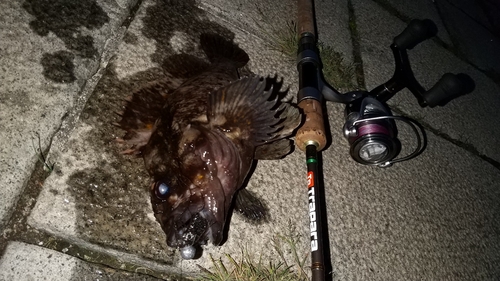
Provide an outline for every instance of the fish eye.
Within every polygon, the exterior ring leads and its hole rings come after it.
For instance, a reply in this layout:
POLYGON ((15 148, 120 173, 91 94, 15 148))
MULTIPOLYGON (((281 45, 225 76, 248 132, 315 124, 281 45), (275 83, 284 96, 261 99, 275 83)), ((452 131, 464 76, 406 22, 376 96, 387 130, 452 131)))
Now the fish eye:
POLYGON ((158 198, 159 197, 161 199, 165 199, 169 194, 171 189, 166 183, 162 182, 158 182, 156 185, 155 192, 158 198))

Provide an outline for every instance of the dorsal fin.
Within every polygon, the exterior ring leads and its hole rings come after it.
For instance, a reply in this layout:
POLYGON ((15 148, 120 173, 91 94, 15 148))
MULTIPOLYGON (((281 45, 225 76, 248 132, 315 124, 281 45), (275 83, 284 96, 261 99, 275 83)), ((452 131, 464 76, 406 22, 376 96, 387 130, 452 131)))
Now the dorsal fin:
POLYGON ((260 77, 246 77, 225 86, 210 94, 208 110, 208 118, 211 125, 220 129, 225 132, 228 137, 249 140, 256 146, 271 142, 288 136, 300 123, 301 116, 297 109, 288 103, 281 102, 278 95, 274 94, 272 86, 266 91, 266 80, 260 77))

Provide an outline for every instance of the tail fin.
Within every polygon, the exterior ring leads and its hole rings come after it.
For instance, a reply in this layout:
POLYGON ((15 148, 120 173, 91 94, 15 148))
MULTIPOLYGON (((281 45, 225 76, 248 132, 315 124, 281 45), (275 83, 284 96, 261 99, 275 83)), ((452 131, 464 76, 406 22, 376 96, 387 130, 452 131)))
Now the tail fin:
POLYGON ((205 33, 200 35, 200 43, 201 47, 206 54, 208 58, 211 63, 219 62, 221 60, 229 60, 235 63, 236 67, 240 68, 244 66, 248 63, 249 59, 247 53, 240 48, 233 42, 228 40, 221 36, 217 34, 209 33, 205 33))

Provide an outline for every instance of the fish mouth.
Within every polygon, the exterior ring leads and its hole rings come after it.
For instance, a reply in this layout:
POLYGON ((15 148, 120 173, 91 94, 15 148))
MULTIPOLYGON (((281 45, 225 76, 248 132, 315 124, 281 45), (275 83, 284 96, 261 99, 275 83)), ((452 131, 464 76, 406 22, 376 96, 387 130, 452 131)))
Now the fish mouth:
POLYGON ((197 213, 182 225, 179 225, 180 222, 176 222, 177 226, 175 231, 171 231, 168 235, 167 244, 172 247, 177 247, 182 248, 186 246, 191 246, 200 244, 204 244, 209 239, 208 235, 209 229, 209 221, 203 217, 200 213, 197 213))
POLYGON ((220 182, 216 177, 211 181, 210 186, 198 187, 193 187, 188 190, 169 207, 170 211, 164 212, 160 209, 166 209, 164 200, 160 200, 152 203, 155 210, 155 216, 160 223, 167 237, 167 242, 168 246, 178 248, 183 248, 187 246, 198 246, 207 244, 208 241, 215 245, 220 245, 223 239, 223 230, 225 222, 227 210, 227 202, 231 201, 233 195, 225 195, 220 182))
POLYGON ((181 248, 203 245, 208 241, 217 246, 222 244, 224 227, 229 212, 233 197, 248 172, 252 158, 246 156, 244 164, 240 155, 240 149, 220 131, 189 127, 185 132, 186 145, 180 151, 182 166, 177 172, 172 172, 169 177, 155 179, 156 184, 153 184, 151 197, 154 212, 157 219, 160 223, 167 237, 167 244, 171 247, 181 248), (162 187, 162 191, 154 187, 162 187))

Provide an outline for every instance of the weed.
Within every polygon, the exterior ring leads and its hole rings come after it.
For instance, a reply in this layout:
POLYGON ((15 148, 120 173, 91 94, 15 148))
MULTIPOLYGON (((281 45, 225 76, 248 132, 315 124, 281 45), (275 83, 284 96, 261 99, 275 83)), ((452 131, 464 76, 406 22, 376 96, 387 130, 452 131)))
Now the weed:
POLYGON ((300 255, 297 247, 299 240, 298 234, 289 234, 287 235, 276 235, 271 241, 272 247, 279 260, 273 261, 264 261, 262 255, 257 258, 249 254, 246 249, 242 249, 241 258, 237 260, 227 253, 224 259, 214 259, 211 255, 212 269, 208 269, 201 267, 201 275, 194 280, 201 281, 296 281, 309 280, 304 269, 307 255, 300 255), (286 252, 293 254, 293 261, 286 260, 286 252))
POLYGON ((35 134, 38 140, 38 147, 39 148, 35 147, 34 141, 32 138, 32 145, 34 150, 37 155, 39 160, 44 166, 44 170, 50 173, 54 170, 55 164, 48 161, 47 154, 44 154, 41 147, 41 140, 40 136, 38 132, 35 133, 35 134))
POLYGON ((269 15, 257 4, 255 4, 255 7, 260 16, 260 19, 254 19, 254 21, 258 27, 260 31, 264 34, 266 39, 265 41, 268 48, 282 53, 283 54, 292 61, 295 59, 297 53, 298 41, 297 24, 292 20, 287 20, 284 26, 276 26, 273 22, 269 15))
POLYGON ((355 88, 354 80, 355 74, 355 69, 353 63, 346 63, 341 53, 335 51, 332 47, 325 44, 319 41, 318 47, 323 67, 323 75, 326 81, 331 84, 334 88, 338 89, 347 90, 354 90, 355 88))
MULTIPOLYGON (((260 21, 255 21, 262 33, 266 35, 266 43, 269 49, 281 52, 286 57, 293 63, 296 58, 298 49, 299 35, 297 31, 297 24, 293 21, 287 21, 283 27, 278 27, 272 24, 269 16, 256 3, 256 9, 261 17, 260 21)), ((341 53, 337 52, 331 47, 322 42, 318 42, 317 46, 322 64, 322 69, 325 80, 335 88, 339 90, 354 90, 356 87, 354 83, 356 70, 353 64, 346 63, 341 53)))

